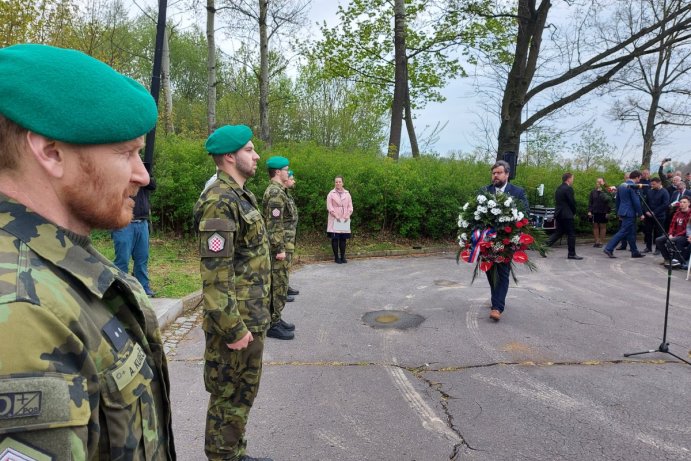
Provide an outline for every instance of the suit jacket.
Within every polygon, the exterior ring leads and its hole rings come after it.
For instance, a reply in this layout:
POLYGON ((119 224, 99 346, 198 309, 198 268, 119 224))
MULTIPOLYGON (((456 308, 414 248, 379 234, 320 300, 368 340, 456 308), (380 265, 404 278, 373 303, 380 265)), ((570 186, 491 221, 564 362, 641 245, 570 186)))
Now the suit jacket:
POLYGON ((573 188, 569 185, 563 182, 555 191, 555 218, 562 219, 574 219, 576 211, 576 205, 573 188))
POLYGON ((635 190, 627 186, 635 184, 631 179, 620 185, 617 190, 616 201, 617 216, 628 217, 636 217, 642 215, 642 211, 640 199, 635 190))
POLYGON ((687 189, 686 188, 682 194, 679 190, 674 190, 673 193, 670 193, 670 199, 669 204, 670 206, 674 203, 679 201, 681 196, 685 196, 691 198, 691 191, 687 189))
MULTIPOLYGON (((507 194, 510 195, 522 203, 525 208, 523 211, 526 215, 530 212, 529 204, 528 200, 523 189, 510 183, 508 183, 503 191, 507 194)), ((486 190, 491 193, 496 193, 495 185, 491 184, 485 187, 486 190)))

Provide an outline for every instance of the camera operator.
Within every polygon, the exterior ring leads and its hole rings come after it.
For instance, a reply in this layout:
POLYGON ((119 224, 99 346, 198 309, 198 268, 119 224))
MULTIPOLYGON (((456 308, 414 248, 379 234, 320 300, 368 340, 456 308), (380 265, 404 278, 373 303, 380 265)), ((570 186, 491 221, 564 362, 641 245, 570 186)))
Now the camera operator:
POLYGON ((666 158, 661 161, 660 166, 658 171, 658 175, 661 180, 663 187, 667 189, 670 194, 673 192, 668 189, 672 186, 672 179, 674 175, 672 166, 667 164, 673 159, 669 158, 666 158))
MULTIPOLYGON (((683 252, 688 244, 687 237, 687 227, 689 223, 689 218, 691 218, 691 198, 684 196, 679 200, 679 208, 672 218, 668 233, 668 237, 679 252, 683 252)), ((662 235, 656 239, 656 245, 664 259, 663 264, 670 264, 674 267, 680 266, 682 262, 674 259, 675 252, 670 255, 670 250, 666 245, 666 236, 662 235)))

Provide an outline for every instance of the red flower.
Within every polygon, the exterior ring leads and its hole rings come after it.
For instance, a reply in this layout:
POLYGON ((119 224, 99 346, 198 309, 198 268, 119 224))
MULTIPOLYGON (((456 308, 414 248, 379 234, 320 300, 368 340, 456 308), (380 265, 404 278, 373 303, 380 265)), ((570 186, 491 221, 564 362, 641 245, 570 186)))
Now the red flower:
POLYGON ((504 245, 506 245, 510 244, 510 239, 506 238, 504 238, 502 242, 503 242, 504 245))
POLYGON ((529 224, 529 220, 527 218, 523 218, 522 221, 523 225, 525 225, 529 224))
POLYGON ((519 240, 520 243, 527 245, 534 243, 534 239, 531 235, 527 234, 521 234, 519 240))
POLYGON ((528 257, 526 253, 522 251, 516 251, 513 256, 513 261, 517 262, 518 263, 524 263, 528 261, 528 257))
POLYGON ((498 256, 496 260, 497 263, 503 263, 505 262, 505 258, 502 256, 498 256))
POLYGON ((462 251, 460 255, 460 257, 464 262, 468 262, 470 254, 470 252, 467 248, 466 250, 462 251))
POLYGON ((515 225, 517 229, 518 227, 519 229, 523 227, 524 225, 523 221, 522 220, 517 222, 516 223, 515 225))
POLYGON ((512 231, 512 228, 509 226, 505 226, 504 231, 505 233, 509 233, 509 235, 512 231))
POLYGON ((486 272, 492 267, 493 263, 489 261, 481 261, 479 265, 480 270, 484 272, 486 272))
POLYGON ((492 246, 492 242, 490 241, 483 241, 479 243, 480 248, 482 249, 486 249, 491 247, 492 246))

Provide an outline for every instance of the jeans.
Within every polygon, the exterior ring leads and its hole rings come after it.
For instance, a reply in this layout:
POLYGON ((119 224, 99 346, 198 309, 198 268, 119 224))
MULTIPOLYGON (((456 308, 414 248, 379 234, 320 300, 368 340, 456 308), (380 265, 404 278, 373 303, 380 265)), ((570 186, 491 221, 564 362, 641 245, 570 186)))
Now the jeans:
POLYGON ((636 242, 636 223, 637 225, 636 217, 622 217, 621 225, 618 231, 607 244, 605 248, 608 252, 613 252, 617 244, 622 240, 626 240, 628 243, 632 254, 638 253, 636 242))
POLYGON ((147 295, 153 294, 149 284, 148 268, 149 246, 149 229, 147 220, 131 223, 123 229, 112 231, 112 238, 114 243, 115 253, 115 258, 114 262, 115 266, 125 273, 129 273, 129 263, 131 257, 134 261, 133 270, 133 274, 143 287, 147 295))
POLYGON ((485 272, 490 285, 491 293, 491 298, 492 308, 503 312, 505 307, 505 301, 509 287, 510 265, 506 263, 498 263, 493 266, 497 268, 496 275, 496 279, 494 285, 493 283, 490 272, 485 272))

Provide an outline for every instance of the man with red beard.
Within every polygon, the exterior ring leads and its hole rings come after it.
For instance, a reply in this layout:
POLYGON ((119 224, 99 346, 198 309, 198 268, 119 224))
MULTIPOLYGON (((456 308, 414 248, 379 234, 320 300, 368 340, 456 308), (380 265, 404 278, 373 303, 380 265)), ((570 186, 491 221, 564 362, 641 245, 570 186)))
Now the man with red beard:
POLYGON ((131 222, 135 194, 150 181, 139 154, 144 144, 144 135, 157 124, 157 107, 145 87, 79 51, 29 44, 0 49, 0 262, 0 395, 3 403, 0 430, 0 446, 14 459, 83 459, 174 460, 168 373, 156 316, 142 287, 134 278, 119 270, 92 247, 89 236, 92 230, 121 228, 131 222))

